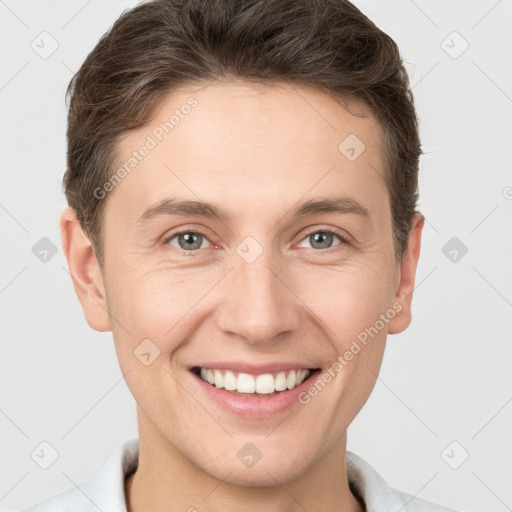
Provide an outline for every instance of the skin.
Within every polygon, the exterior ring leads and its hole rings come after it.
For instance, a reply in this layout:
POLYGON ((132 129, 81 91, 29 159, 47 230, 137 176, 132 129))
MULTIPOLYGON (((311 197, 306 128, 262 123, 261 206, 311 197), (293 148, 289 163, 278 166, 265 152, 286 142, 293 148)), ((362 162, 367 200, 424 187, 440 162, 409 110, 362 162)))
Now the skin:
POLYGON ((119 144, 121 166, 155 128, 193 95, 199 103, 107 196, 104 215, 105 267, 100 269, 93 249, 70 208, 61 215, 62 243, 77 294, 90 327, 99 331, 112 331, 120 366, 136 401, 140 444, 139 469, 125 484, 128 512, 197 510, 229 512, 243 510, 274 512, 364 510, 349 488, 345 464, 347 428, 367 400, 379 374, 387 335, 402 332, 410 324, 412 299, 423 224, 421 213, 415 215, 405 254, 399 264, 394 258, 389 194, 382 177, 384 173, 380 127, 371 116, 354 116, 328 95, 316 89, 286 85, 252 86, 242 82, 223 82, 174 90, 161 104, 149 124, 125 137, 119 144), (395 304, 402 308, 307 406, 296 402, 291 412, 258 422, 237 416, 209 401, 186 368, 199 362, 231 360, 261 363, 298 360, 312 367, 329 368, 357 336, 395 304), (167 197, 214 202, 232 216, 224 221, 196 216, 161 216, 139 226, 137 220, 147 208, 167 197), (298 202, 335 195, 354 198, 368 208, 369 218, 353 213, 323 213, 296 219, 289 212, 298 202), (356 134, 367 148, 355 161, 349 161, 337 147, 350 134, 356 134), (147 337, 159 348, 161 354, 147 367, 132 352, 147 337), (264 252, 250 264, 235 249, 248 235, 256 239, 264 252), (251 469, 242 465, 235 454, 249 441, 261 451, 262 457, 251 469), (180 229, 192 233, 202 228, 207 236, 198 240, 202 248, 186 251, 187 244, 177 236, 165 241, 180 229), (309 235, 336 228, 347 241, 334 236, 321 244, 309 235))

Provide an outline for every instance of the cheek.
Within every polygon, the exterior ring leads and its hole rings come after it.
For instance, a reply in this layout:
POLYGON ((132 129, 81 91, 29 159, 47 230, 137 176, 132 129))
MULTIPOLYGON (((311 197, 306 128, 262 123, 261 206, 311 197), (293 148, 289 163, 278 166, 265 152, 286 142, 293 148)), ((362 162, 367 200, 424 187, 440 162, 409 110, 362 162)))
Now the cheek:
POLYGON ((132 273, 120 271, 113 286, 117 286, 112 307, 113 314, 118 320, 112 328, 118 358, 123 374, 128 373, 125 380, 137 402, 150 417, 158 417, 164 410, 172 411, 172 408, 162 407, 162 400, 173 401, 180 391, 173 378, 174 371, 171 367, 171 356, 190 336, 188 320, 194 316, 194 307, 208 288, 207 283, 199 284, 196 280, 179 275, 175 272, 153 270, 144 272, 139 269, 132 273))
POLYGON ((201 309, 200 303, 206 292, 215 284, 216 280, 212 273, 198 272, 191 273, 190 271, 186 274, 177 270, 153 270, 143 271, 139 270, 131 273, 119 274, 113 286, 116 286, 115 299, 111 309, 114 315, 125 328, 116 325, 115 334, 124 340, 122 351, 133 350, 143 339, 151 339, 158 347, 162 354, 171 354, 183 340, 179 338, 192 318, 198 322, 197 312, 201 309))
POLYGON ((367 328, 373 326, 382 313, 386 312, 391 306, 392 290, 391 277, 387 277, 384 267, 377 265, 352 265, 348 264, 342 268, 334 270, 316 270, 309 272, 303 272, 301 277, 297 284, 298 294, 301 298, 322 321, 327 335, 332 340, 338 352, 344 351, 351 341, 367 328))
POLYGON ((367 399, 374 386, 382 360, 386 341, 388 323, 396 314, 391 306, 392 290, 391 277, 386 272, 386 267, 381 264, 346 264, 342 269, 329 272, 325 270, 309 274, 306 271, 301 279, 301 290, 298 294, 321 321, 325 335, 329 338, 331 350, 330 358, 331 364, 329 374, 324 377, 334 384, 329 384, 325 399, 329 394, 332 404, 336 403, 340 406, 332 412, 332 418, 343 422, 346 418, 347 406, 354 416, 367 399))

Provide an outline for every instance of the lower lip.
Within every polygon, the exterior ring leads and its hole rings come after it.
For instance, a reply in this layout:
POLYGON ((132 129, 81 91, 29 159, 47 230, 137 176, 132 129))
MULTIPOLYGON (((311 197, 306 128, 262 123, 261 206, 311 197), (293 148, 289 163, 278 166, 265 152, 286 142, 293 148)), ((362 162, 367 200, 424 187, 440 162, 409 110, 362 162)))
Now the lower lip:
POLYGON ((208 397, 223 408, 239 416, 251 419, 259 419, 273 416, 285 412, 292 408, 294 404, 300 404, 298 398, 299 394, 308 388, 320 372, 320 370, 315 370, 307 379, 298 386, 293 389, 279 392, 271 396, 264 397, 258 396, 243 396, 232 393, 222 388, 218 388, 201 379, 198 375, 191 371, 190 372, 195 380, 208 397))

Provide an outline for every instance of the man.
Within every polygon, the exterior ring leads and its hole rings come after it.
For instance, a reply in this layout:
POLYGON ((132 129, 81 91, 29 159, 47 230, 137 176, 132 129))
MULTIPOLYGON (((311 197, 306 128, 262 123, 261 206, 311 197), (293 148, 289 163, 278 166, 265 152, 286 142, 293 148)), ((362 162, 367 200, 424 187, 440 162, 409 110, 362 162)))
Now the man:
POLYGON ((61 216, 62 242, 75 289, 90 327, 99 331, 112 331, 120 366, 137 404, 139 439, 124 442, 92 480, 28 510, 33 511, 217 511, 254 510, 270 512, 321 511, 445 511, 450 510, 391 488, 364 460, 346 450, 347 429, 370 395, 378 375, 388 334, 403 332, 411 322, 411 305, 424 218, 416 209, 418 161, 421 152, 413 99, 396 44, 350 3, 342 0, 244 1, 222 0, 162 0, 149 2, 124 13, 93 50, 71 82, 68 127, 68 168, 63 182, 70 207, 61 216))

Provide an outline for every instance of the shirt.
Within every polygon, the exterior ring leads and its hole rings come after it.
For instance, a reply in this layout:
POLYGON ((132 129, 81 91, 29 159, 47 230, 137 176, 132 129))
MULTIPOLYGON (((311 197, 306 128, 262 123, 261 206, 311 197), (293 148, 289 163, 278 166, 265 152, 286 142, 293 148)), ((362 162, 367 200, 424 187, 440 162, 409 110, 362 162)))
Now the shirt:
MULTIPOLYGON (((127 512, 125 498, 125 479, 136 470, 138 465, 139 441, 135 438, 124 442, 113 452, 100 469, 91 479, 74 488, 67 490, 40 503, 27 508, 23 512, 99 512, 127 512)), ((346 458, 347 476, 351 490, 364 504, 367 512, 456 512, 456 511, 413 496, 404 492, 391 488, 377 472, 365 461, 354 453, 347 451, 346 458)))

